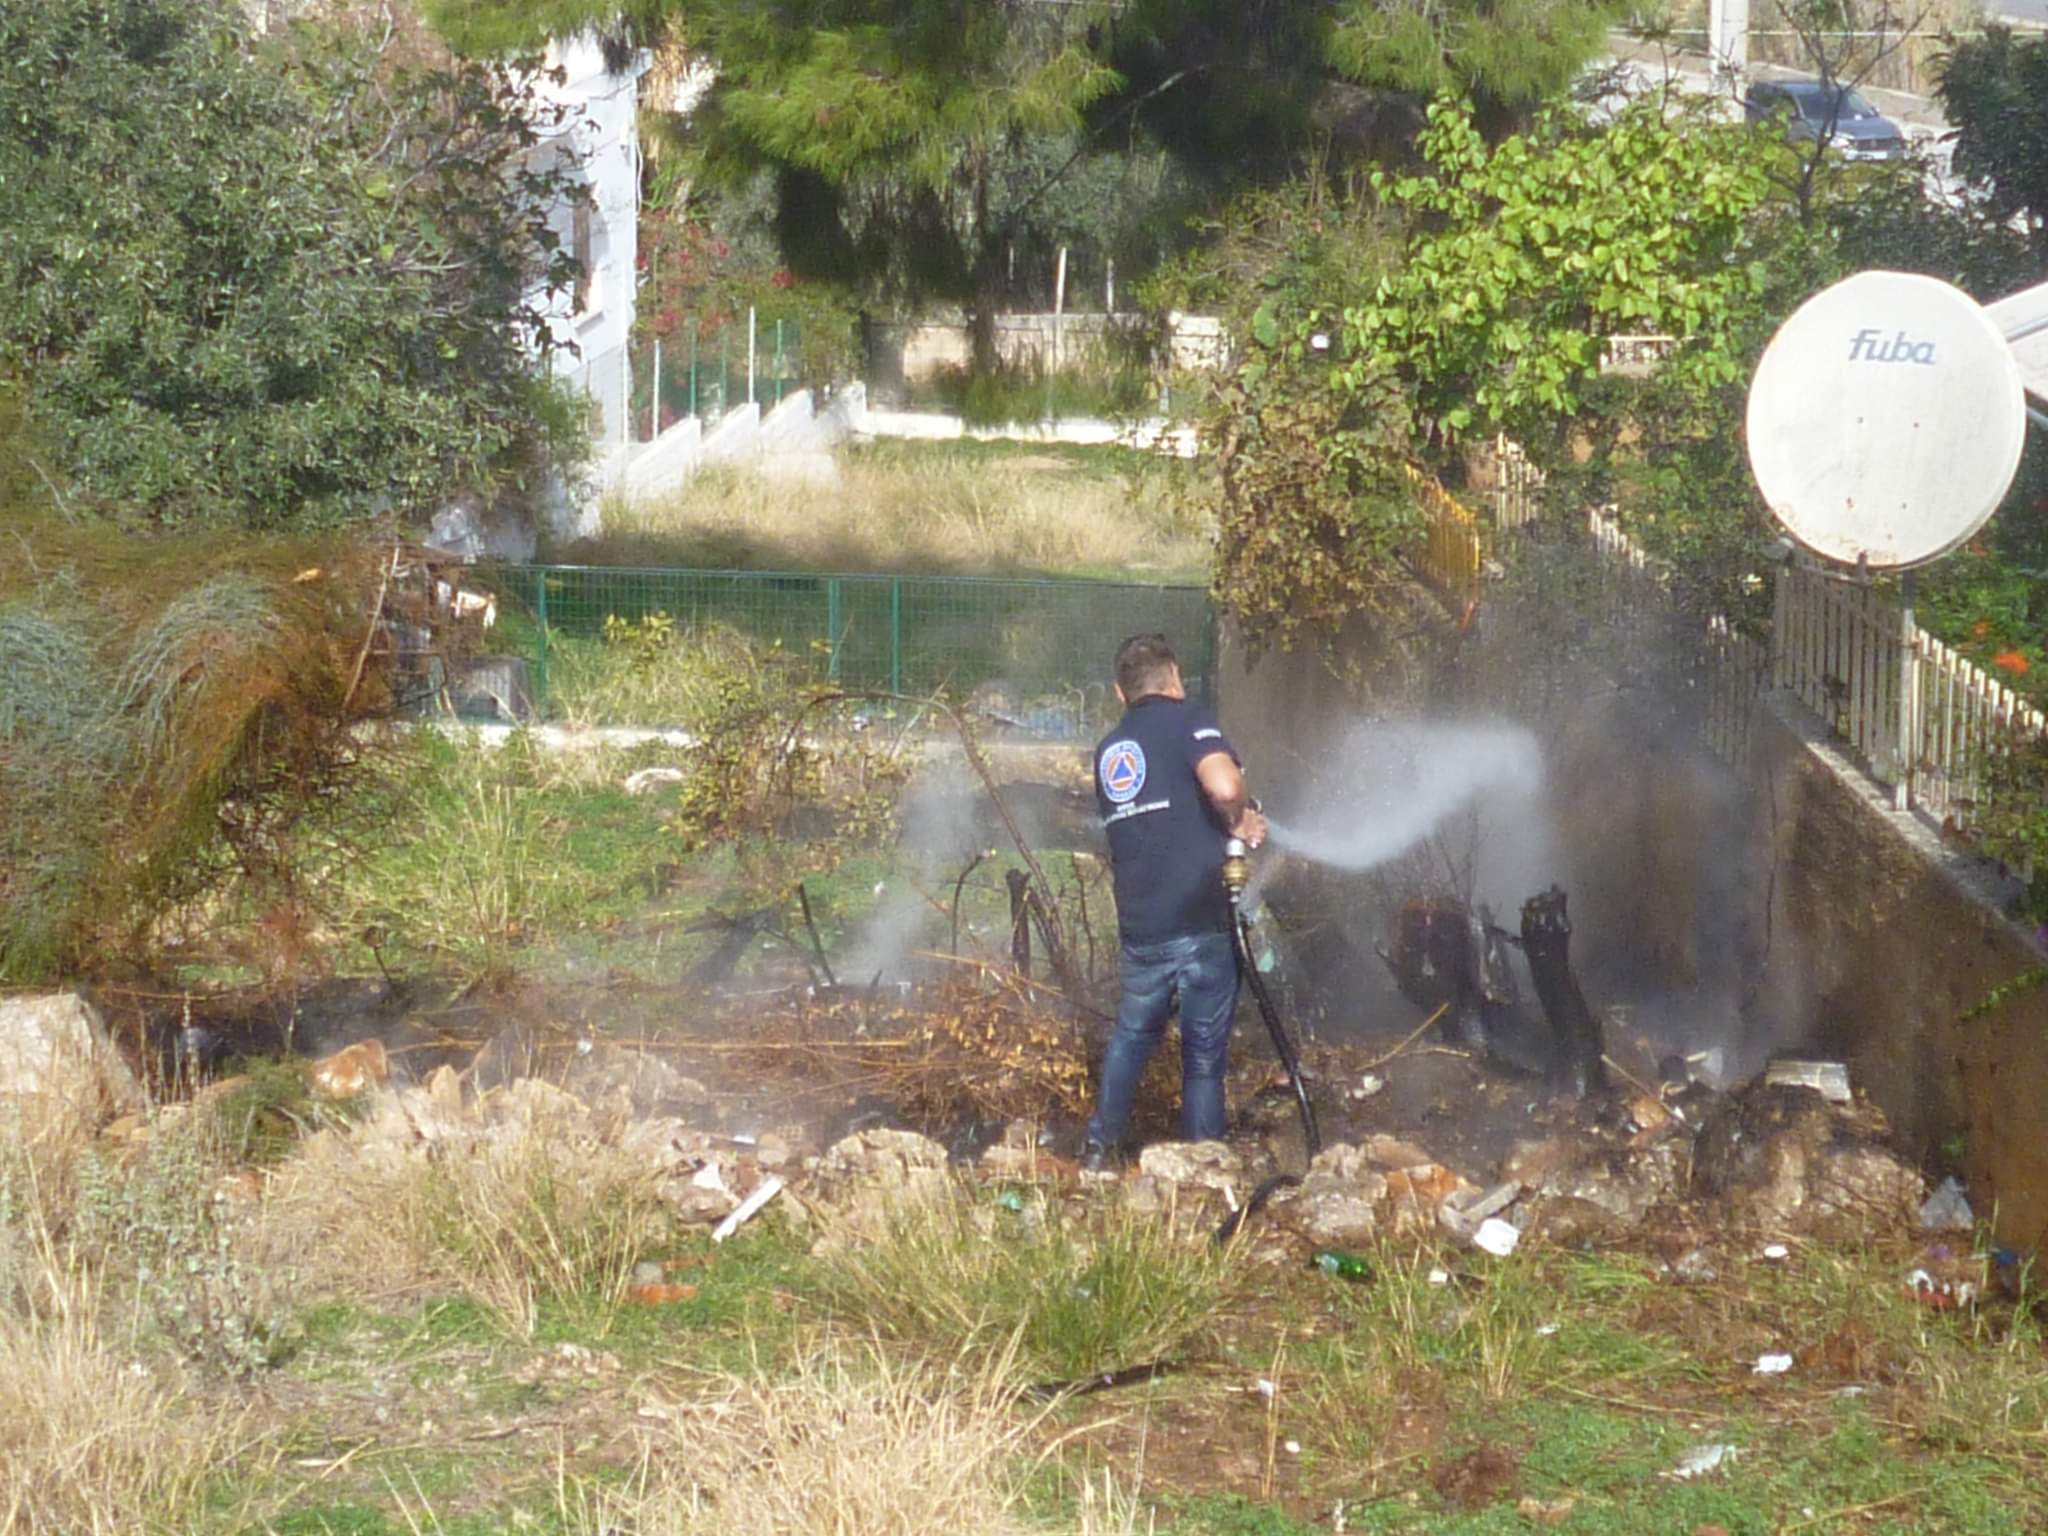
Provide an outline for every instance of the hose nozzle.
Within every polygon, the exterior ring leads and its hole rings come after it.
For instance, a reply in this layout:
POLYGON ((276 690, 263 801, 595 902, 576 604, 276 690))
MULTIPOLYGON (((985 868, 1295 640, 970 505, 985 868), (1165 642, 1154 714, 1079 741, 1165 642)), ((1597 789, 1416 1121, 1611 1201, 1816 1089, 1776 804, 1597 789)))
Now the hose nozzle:
POLYGON ((1231 837, 1225 840, 1221 877, 1233 906, 1239 902, 1249 879, 1248 845, 1242 839, 1231 837))

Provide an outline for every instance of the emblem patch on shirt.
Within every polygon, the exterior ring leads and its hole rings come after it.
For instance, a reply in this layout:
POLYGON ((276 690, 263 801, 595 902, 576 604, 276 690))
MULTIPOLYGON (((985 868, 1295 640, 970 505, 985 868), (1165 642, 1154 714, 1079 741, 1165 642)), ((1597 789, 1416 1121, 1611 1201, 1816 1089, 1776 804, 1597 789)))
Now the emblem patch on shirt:
POLYGON ((1111 744, 1103 751, 1099 765, 1099 773, 1105 796, 1111 804, 1121 806, 1133 800, 1143 789, 1146 779, 1146 759, 1140 746, 1135 740, 1123 739, 1111 744))

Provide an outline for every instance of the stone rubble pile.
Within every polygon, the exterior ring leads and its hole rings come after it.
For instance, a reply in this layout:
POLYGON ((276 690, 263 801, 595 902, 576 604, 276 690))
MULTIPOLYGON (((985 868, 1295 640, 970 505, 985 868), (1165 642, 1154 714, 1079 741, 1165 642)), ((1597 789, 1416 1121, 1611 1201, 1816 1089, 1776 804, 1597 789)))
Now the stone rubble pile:
MULTIPOLYGON (((1108 1188, 1140 1211, 1235 1212, 1267 1185, 1263 1219, 1317 1247, 1355 1247, 1376 1237, 1441 1231, 1492 1247, 1506 1222, 1517 1236, 1576 1246, 1598 1242, 1656 1215, 1707 1204, 1721 1224, 1777 1236, 1808 1235, 1839 1222, 1915 1222, 1928 1195, 1923 1177, 1886 1148, 1886 1123, 1873 1105, 1804 1084, 1758 1080, 1725 1095, 1694 1088, 1670 1103, 1646 1093, 1622 1097, 1600 1121, 1514 1145, 1496 1169, 1462 1171, 1443 1166, 1423 1148, 1385 1134, 1323 1148, 1300 1178, 1281 1181, 1274 1153, 1215 1142, 1153 1144, 1123 1176, 1086 1175, 1051 1151, 1038 1127, 1018 1121, 979 1157, 978 1177, 1108 1188)), ((515 1025, 485 1045, 464 1072, 443 1065, 417 1084, 400 1080, 381 1044, 363 1041, 310 1066, 313 1091, 363 1106, 354 1124, 318 1133, 322 1153, 387 1163, 412 1158, 484 1155, 539 1132, 555 1144, 609 1148, 649 1167, 674 1218, 687 1225, 720 1223, 770 1178, 796 1180, 809 1198, 858 1214, 881 1215, 951 1186, 948 1151, 933 1139, 900 1129, 865 1129, 820 1150, 800 1126, 741 1136, 704 1129, 715 1096, 657 1056, 585 1039, 547 1069, 534 1034, 515 1025)), ((85 1129, 146 1125, 142 1092, 89 1003, 70 993, 0 999, 0 1110, 30 1105, 73 1118, 85 1129)))
MULTIPOLYGON (((1756 1082, 1725 1096, 1696 1091, 1677 1105, 1638 1093, 1602 1124, 1516 1143, 1484 1186, 1435 1161, 1421 1148, 1384 1134, 1324 1147, 1299 1181, 1273 1192, 1266 1215, 1318 1247, 1353 1247, 1381 1235, 1403 1235, 1438 1228, 1483 1247, 1498 1239, 1499 1223, 1563 1246, 1585 1246, 1696 1203, 1711 1204, 1724 1224, 1779 1235, 1809 1235, 1837 1222, 1896 1223, 1914 1220, 1927 1192, 1922 1175, 1888 1149, 1883 1114, 1865 1101, 1839 1102, 1814 1088, 1756 1082)), ((1196 1201, 1235 1210, 1268 1173, 1222 1142, 1147 1146, 1125 1184, 1127 1197, 1145 1209, 1181 1209, 1196 1201)), ((1015 1151, 1003 1154, 1000 1167, 1015 1168, 1015 1151)))

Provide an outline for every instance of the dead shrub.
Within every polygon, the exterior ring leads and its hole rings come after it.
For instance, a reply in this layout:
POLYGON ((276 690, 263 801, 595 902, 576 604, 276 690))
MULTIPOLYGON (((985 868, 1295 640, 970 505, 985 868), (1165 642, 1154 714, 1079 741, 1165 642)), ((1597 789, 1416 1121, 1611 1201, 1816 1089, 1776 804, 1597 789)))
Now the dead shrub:
MULTIPOLYGON (((232 890, 241 909, 292 910, 302 902, 293 832, 366 757, 356 726, 389 707, 383 659, 359 666, 388 545, 162 538, 29 516, 20 530, 24 559, 0 571, 0 978, 23 980, 83 969, 100 953, 138 954, 155 919, 173 907, 202 912, 232 890)), ((278 955, 275 968, 287 968, 302 957, 278 955)))

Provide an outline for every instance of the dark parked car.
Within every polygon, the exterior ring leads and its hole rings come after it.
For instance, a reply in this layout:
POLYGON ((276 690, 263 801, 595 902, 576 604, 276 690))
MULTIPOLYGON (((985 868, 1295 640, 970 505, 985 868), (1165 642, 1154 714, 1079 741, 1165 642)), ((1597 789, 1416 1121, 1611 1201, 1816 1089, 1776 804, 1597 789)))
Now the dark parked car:
POLYGON ((1745 117, 1753 123, 1784 117, 1788 139, 1801 143, 1816 143, 1833 122, 1828 145, 1853 161, 1891 161, 1905 156, 1905 137, 1900 127, 1880 114, 1856 91, 1816 81, 1759 82, 1750 86, 1744 98, 1745 117))

